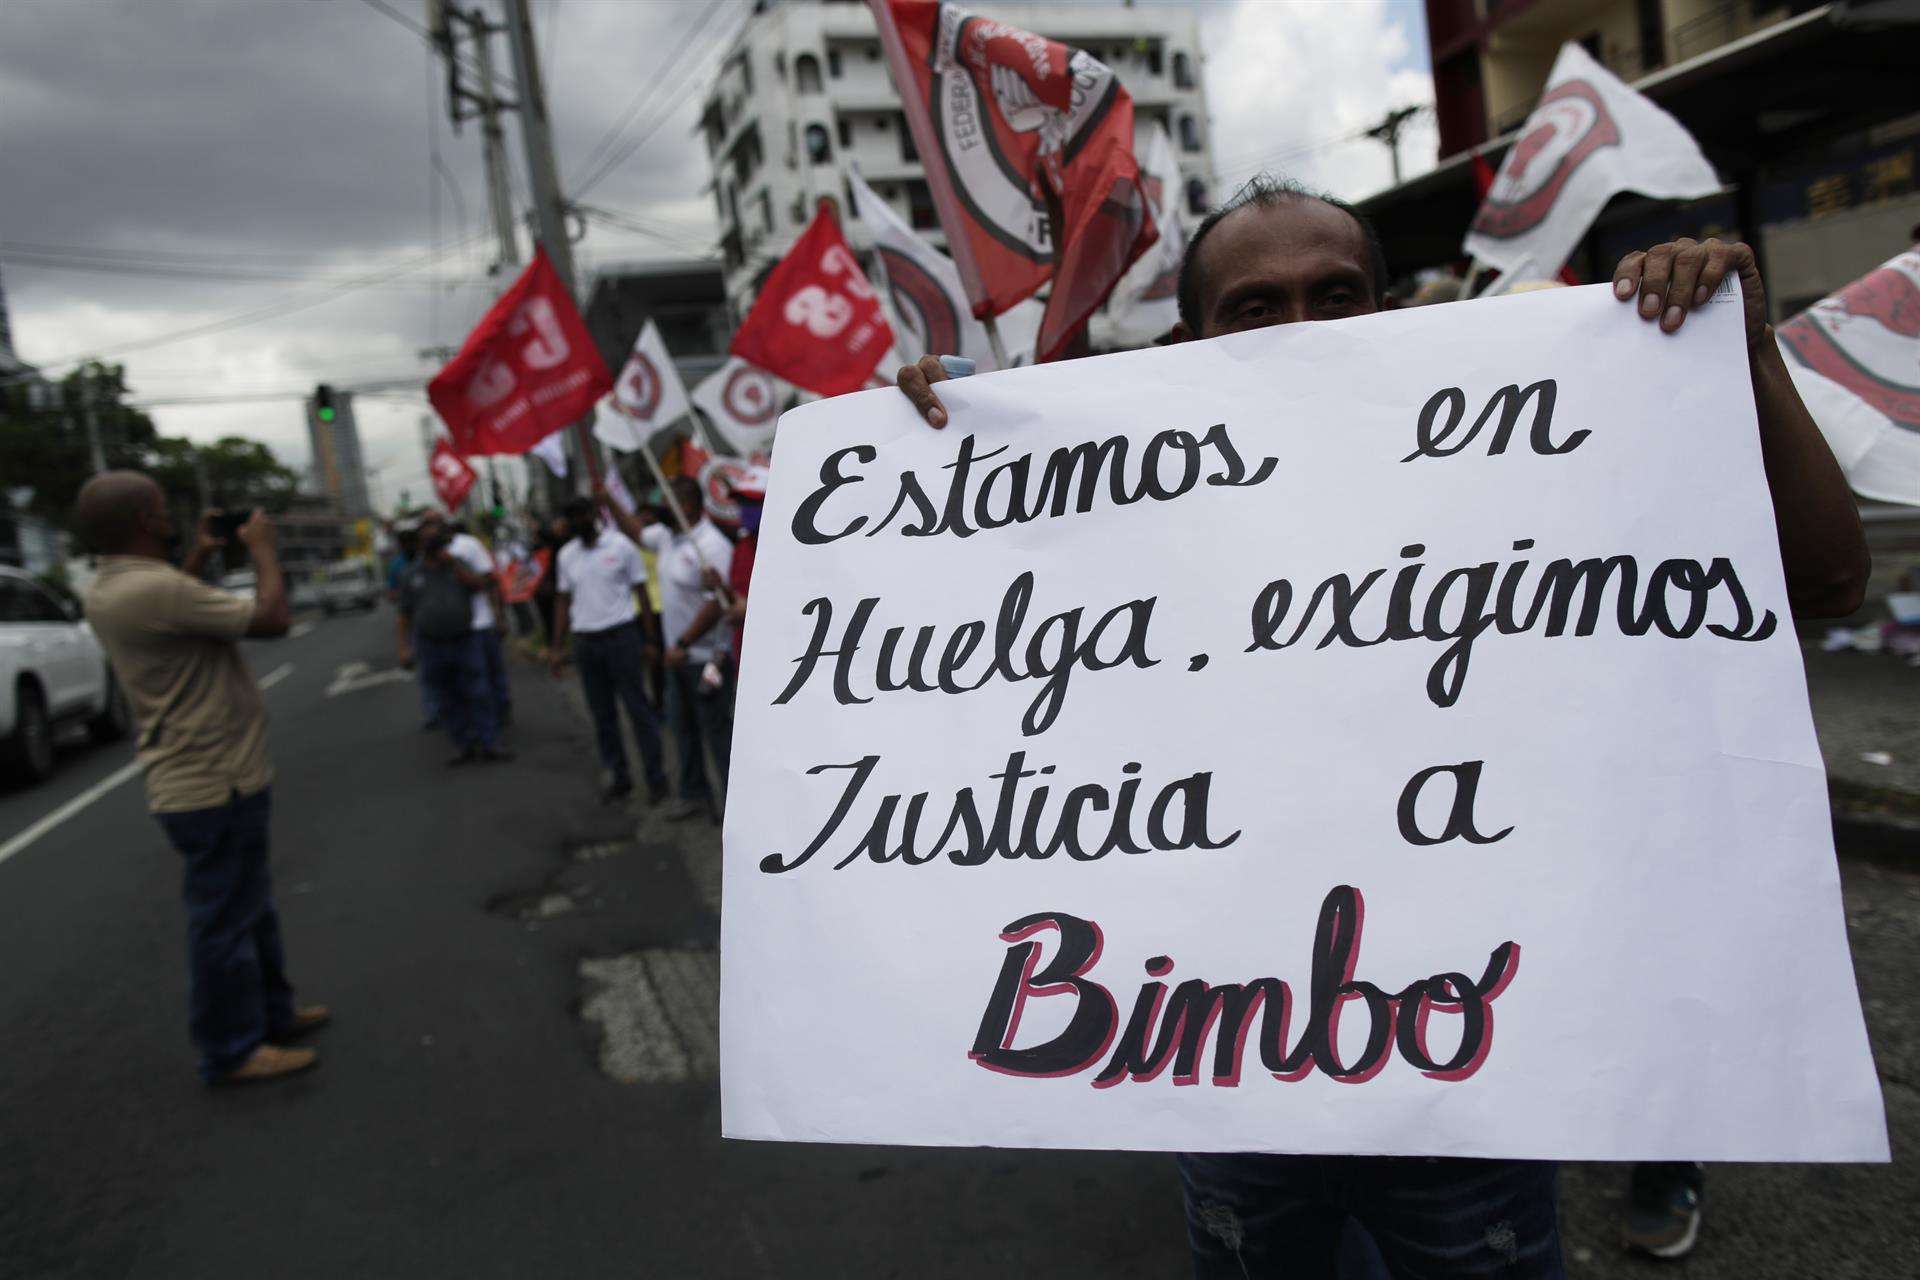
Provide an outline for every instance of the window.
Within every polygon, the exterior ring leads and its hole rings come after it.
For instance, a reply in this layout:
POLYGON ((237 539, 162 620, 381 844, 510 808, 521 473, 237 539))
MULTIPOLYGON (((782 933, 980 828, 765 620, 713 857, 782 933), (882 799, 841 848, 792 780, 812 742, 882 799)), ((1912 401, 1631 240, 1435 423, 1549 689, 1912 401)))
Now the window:
POLYGON ((876 43, 866 45, 866 50, 867 60, 871 62, 878 61, 881 55, 880 46, 876 43))
POLYGON ((764 189, 759 194, 756 201, 758 217, 759 231, 763 234, 770 234, 774 228, 774 220, 770 193, 764 189))
POLYGON ((1182 149, 1188 152, 1199 152, 1203 147, 1197 122, 1192 115, 1182 115, 1179 121, 1179 136, 1182 149))
POLYGON ((803 95, 811 95, 821 93, 822 86, 819 62, 811 53, 802 53, 795 61, 797 91, 803 95))
POLYGON ((843 116, 837 120, 837 131, 840 148, 844 151, 850 150, 852 146, 851 125, 849 119, 843 116))
POLYGON ((1665 61, 1663 17, 1660 0, 1637 0, 1636 13, 1639 35, 1641 64, 1643 70, 1650 71, 1662 65, 1665 61))
POLYGON ((895 115, 894 120, 898 132, 902 159, 909 163, 918 162, 920 158, 912 132, 904 114, 895 115))
POLYGON ((839 79, 842 74, 842 65, 840 52, 836 49, 829 49, 827 54, 828 60, 828 71, 830 78, 839 79))
POLYGON ((940 224, 933 203, 928 185, 923 181, 912 181, 907 184, 909 204, 909 221, 915 230, 938 229, 940 224))
POLYGON ((817 123, 808 123, 805 130, 806 148, 809 163, 817 165, 827 163, 831 160, 831 147, 829 134, 824 125, 817 123))
POLYGON ((1195 84, 1189 55, 1184 51, 1175 51, 1172 62, 1173 76, 1176 88, 1186 90, 1194 89, 1195 84))
POLYGON ((1207 211, 1209 203, 1207 185, 1203 180, 1197 177, 1190 177, 1185 186, 1186 199, 1190 213, 1196 215, 1204 215, 1207 211))
POLYGON ((1153 40, 1145 43, 1144 52, 1150 74, 1157 77, 1163 74, 1164 69, 1163 56, 1163 46, 1159 40, 1153 40))

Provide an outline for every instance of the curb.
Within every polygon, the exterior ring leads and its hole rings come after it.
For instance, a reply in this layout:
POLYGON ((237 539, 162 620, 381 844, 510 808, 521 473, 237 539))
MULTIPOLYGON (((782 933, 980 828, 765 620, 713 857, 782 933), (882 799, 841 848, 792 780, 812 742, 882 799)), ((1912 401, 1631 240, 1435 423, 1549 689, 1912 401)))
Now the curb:
POLYGON ((1904 791, 1829 778, 1830 802, 1836 845, 1845 847, 1845 857, 1910 870, 1920 866, 1920 796, 1904 791))

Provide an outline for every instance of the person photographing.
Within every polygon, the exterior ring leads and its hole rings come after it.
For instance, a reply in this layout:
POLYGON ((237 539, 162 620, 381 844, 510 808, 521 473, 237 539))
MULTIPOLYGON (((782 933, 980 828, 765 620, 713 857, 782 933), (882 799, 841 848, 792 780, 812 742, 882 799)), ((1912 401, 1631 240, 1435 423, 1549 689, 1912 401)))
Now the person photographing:
POLYGON ((264 699, 237 642, 244 638, 271 639, 286 635, 292 615, 272 521, 257 509, 235 531, 256 575, 253 599, 217 591, 195 576, 225 543, 214 532, 215 512, 202 517, 194 547, 179 569, 169 563, 176 531, 159 484, 137 471, 109 471, 87 480, 76 500, 76 525, 104 559, 84 602, 86 617, 104 648, 138 723, 137 758, 145 770, 148 806, 184 863, 183 892, 188 920, 191 1037, 199 1052, 199 1074, 208 1084, 234 1084, 278 1079, 316 1066, 316 1051, 286 1043, 327 1023, 331 1015, 324 1005, 295 1006, 268 869, 272 774, 264 699))

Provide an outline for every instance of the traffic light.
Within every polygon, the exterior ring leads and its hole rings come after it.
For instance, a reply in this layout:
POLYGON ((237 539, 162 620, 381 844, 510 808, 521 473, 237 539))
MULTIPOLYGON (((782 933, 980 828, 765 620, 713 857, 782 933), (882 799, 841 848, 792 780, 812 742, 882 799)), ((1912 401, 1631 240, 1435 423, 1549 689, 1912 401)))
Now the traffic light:
POLYGON ((332 423, 336 417, 334 389, 329 384, 319 384, 316 388, 314 396, 316 418, 322 423, 332 423))

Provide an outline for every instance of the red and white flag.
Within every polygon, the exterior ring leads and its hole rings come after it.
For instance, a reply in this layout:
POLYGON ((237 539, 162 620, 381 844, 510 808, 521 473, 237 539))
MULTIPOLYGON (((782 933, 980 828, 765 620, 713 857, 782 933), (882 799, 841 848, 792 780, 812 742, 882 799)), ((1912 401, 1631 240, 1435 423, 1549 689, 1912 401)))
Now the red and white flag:
POLYGON ((555 431, 587 415, 613 382, 573 301, 543 250, 537 250, 532 263, 484 316, 455 357, 428 384, 429 399, 449 429, 455 449, 464 456, 522 454, 555 431))
POLYGON ((1677 120, 1603 67, 1578 44, 1563 44, 1540 100, 1507 153, 1464 239, 1465 252, 1503 274, 1487 292, 1496 293, 1520 279, 1554 279, 1611 196, 1628 190, 1664 199, 1695 198, 1720 190, 1721 184, 1693 137, 1677 120))
POLYGON ((477 479, 475 471, 455 450, 445 436, 436 436, 429 460, 430 475, 437 495, 448 513, 456 512, 466 500, 477 479))
POLYGON ((862 389, 894 341, 878 297, 846 243, 837 223, 823 202, 812 221, 767 278, 751 310, 735 334, 730 349, 734 355, 825 397, 862 389))
POLYGON ((741 455, 765 454, 771 447, 782 402, 787 390, 775 376, 737 357, 730 357, 722 366, 694 387, 691 398, 720 437, 741 455))
POLYGON ((1776 331, 1796 385, 1853 488, 1865 497, 1920 506, 1920 249, 1910 249, 1780 325, 1776 331))
POLYGON ((1128 270, 1109 299, 1107 314, 1116 343, 1135 347, 1148 345, 1178 323, 1178 281, 1186 243, 1186 230, 1183 223, 1184 182, 1166 126, 1155 121, 1147 147, 1143 179, 1160 239, 1128 270))
MULTIPOLYGON (((872 235, 880 273, 877 282, 890 302, 901 356, 908 361, 926 354, 961 356, 973 360, 979 373, 1000 368, 983 325, 972 315, 966 292, 953 261, 925 239, 856 173, 849 172, 846 179, 853 195, 855 214, 872 235)), ((1019 304, 998 325, 1011 364, 1027 363, 1041 316, 1040 303, 1031 300, 1019 304)))
POLYGON ((1157 235, 1133 149, 1133 106, 1113 72, 1089 54, 971 12, 945 0, 869 0, 951 250, 976 318, 998 315, 1051 281, 1052 286, 1037 345, 1040 360, 1055 357, 1157 235))
POLYGON ((689 411, 688 395, 654 322, 650 318, 641 330, 631 354, 614 385, 612 398, 620 413, 598 413, 594 429, 596 436, 610 447, 625 451, 637 450, 654 431, 669 424, 689 411))

